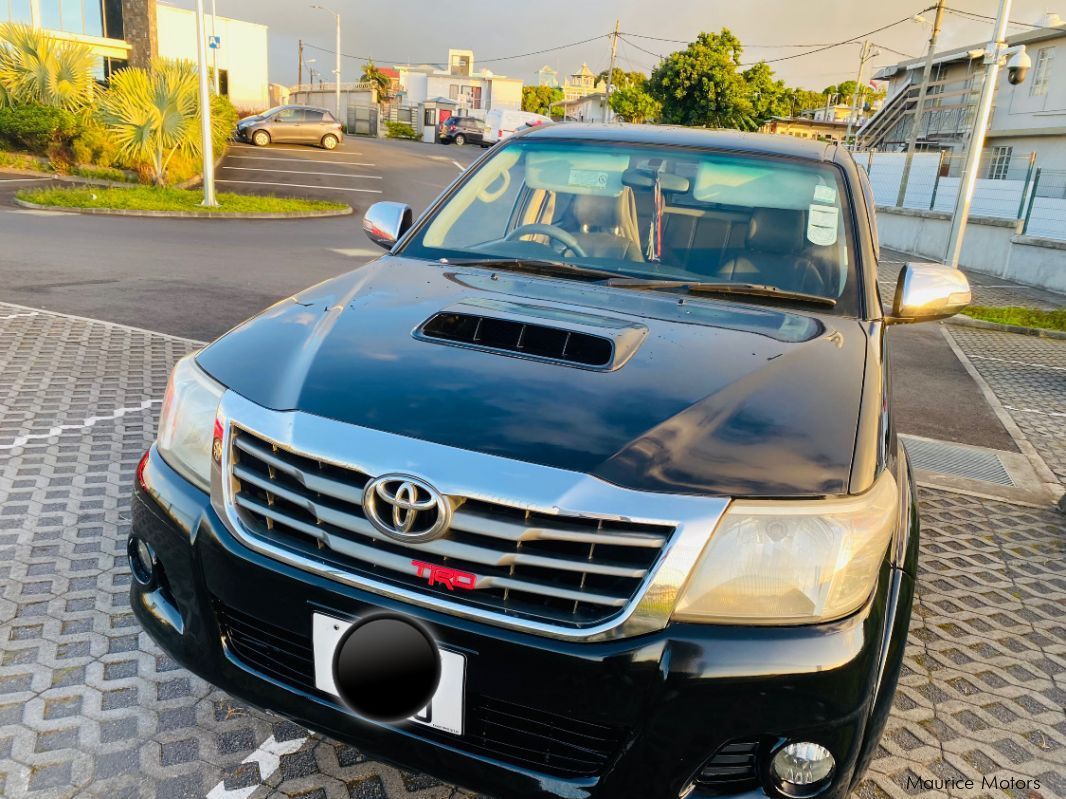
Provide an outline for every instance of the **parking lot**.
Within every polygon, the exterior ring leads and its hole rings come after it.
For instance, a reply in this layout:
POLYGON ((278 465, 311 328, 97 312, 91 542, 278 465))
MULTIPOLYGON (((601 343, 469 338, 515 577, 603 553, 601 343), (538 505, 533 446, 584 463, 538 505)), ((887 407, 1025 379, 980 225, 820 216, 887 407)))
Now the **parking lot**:
POLYGON ((351 204, 358 212, 380 199, 398 200, 416 206, 428 193, 433 196, 445 187, 484 150, 477 147, 459 147, 348 136, 337 149, 330 151, 316 147, 293 144, 274 144, 263 147, 242 143, 234 143, 217 172, 216 180, 221 190, 322 198, 351 204))

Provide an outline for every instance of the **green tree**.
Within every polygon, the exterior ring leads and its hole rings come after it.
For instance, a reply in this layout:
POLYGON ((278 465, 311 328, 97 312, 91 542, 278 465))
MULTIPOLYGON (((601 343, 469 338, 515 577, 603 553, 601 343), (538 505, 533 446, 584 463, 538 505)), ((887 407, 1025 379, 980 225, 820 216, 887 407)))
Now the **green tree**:
POLYGON ((83 44, 60 41, 26 25, 6 23, 0 25, 0 106, 19 104, 37 104, 76 112, 91 105, 95 93, 96 85, 93 75, 95 60, 89 48, 83 44))
POLYGON ((146 165, 151 179, 156 185, 165 185, 168 166, 175 156, 192 155, 200 151, 197 73, 189 62, 155 61, 150 69, 126 68, 112 75, 110 87, 102 95, 98 109, 99 118, 107 126, 118 145, 121 156, 131 163, 146 165))
POLYGON ((703 32, 683 50, 671 54, 656 67, 648 82, 648 93, 662 104, 662 120, 667 123, 697 126, 749 129, 755 128, 754 109, 747 84, 738 67, 743 49, 740 40, 724 27, 719 34, 703 32))
POLYGON ((824 107, 826 99, 825 94, 806 89, 796 88, 791 91, 791 115, 796 115, 806 110, 824 107))
MULTIPOLYGON (((631 86, 641 86, 645 84, 647 80, 647 75, 640 71, 625 71, 618 67, 614 67, 612 74, 612 90, 615 88, 623 88, 631 86)), ((597 82, 601 82, 606 83, 608 70, 603 70, 597 76, 597 82)))
MULTIPOLYGON (((522 86, 522 111, 548 115, 550 105, 563 99, 563 91, 560 87, 540 86, 522 86)), ((560 114, 557 110, 553 109, 553 113, 560 114)))
POLYGON ((783 81, 774 79, 772 69, 764 62, 759 62, 742 73, 749 94, 754 124, 760 126, 771 117, 787 117, 792 115, 793 93, 786 86, 783 81))
POLYGON ((361 80, 365 83, 370 83, 375 86, 379 103, 385 102, 391 98, 391 89, 392 85, 391 78, 379 69, 372 60, 369 60, 363 69, 361 80))
POLYGON ((610 100, 610 106, 615 115, 624 122, 639 123, 654 122, 660 118, 662 111, 661 103, 650 95, 643 84, 632 84, 622 87, 616 91, 612 90, 610 100))

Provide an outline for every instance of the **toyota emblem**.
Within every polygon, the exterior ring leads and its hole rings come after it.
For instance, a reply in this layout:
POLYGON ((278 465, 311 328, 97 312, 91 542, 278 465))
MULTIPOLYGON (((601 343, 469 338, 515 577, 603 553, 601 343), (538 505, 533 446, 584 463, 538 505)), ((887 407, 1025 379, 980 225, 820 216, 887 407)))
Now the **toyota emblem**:
POLYGON ((387 474, 373 480, 364 488, 363 507, 365 515, 375 528, 394 540, 406 543, 421 543, 436 539, 446 532, 450 524, 451 506, 445 497, 430 484, 416 477, 403 474, 387 474))

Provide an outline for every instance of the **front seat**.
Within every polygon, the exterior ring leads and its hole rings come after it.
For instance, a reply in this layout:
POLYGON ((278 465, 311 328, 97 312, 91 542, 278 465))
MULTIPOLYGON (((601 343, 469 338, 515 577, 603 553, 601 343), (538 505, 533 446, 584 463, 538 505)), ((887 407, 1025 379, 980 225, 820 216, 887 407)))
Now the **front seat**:
POLYGON ((616 197, 588 194, 574 195, 570 210, 570 214, 577 228, 574 232, 576 238, 589 257, 640 261, 644 261, 639 236, 635 198, 630 187, 623 187, 622 192, 616 197))
POLYGON ((802 211, 782 209, 758 208, 753 211, 747 232, 745 249, 728 258, 716 276, 724 281, 773 285, 782 289, 828 296, 833 296, 829 293, 826 278, 816 262, 805 253, 805 217, 802 211))

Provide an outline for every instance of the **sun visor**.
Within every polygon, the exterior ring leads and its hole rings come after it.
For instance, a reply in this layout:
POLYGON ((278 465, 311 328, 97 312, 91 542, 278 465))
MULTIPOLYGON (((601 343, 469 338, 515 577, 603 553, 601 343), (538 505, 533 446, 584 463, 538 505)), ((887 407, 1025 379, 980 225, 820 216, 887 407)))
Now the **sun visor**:
POLYGON ((628 155, 592 152, 582 149, 569 151, 528 152, 526 156, 526 183, 530 188, 547 190, 559 193, 582 194, 615 197, 621 193, 623 188, 622 176, 631 161, 628 155))
MULTIPOLYGON (((699 165, 693 188, 693 197, 698 201, 745 207, 770 207, 784 209, 807 210, 812 200, 830 188, 824 179, 813 170, 784 168, 778 163, 759 164, 742 162, 735 159, 730 161, 720 160, 704 160, 699 165)), ((832 192, 835 198, 835 186, 832 192)))

